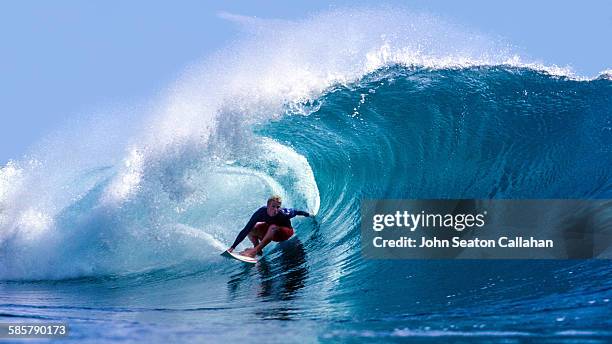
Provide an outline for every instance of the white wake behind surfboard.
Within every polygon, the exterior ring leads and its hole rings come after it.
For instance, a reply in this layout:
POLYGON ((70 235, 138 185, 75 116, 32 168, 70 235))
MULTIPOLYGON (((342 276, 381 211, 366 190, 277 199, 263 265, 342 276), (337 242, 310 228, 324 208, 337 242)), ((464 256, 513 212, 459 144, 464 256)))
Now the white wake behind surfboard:
POLYGON ((246 263, 250 263, 252 264, 257 263, 257 259, 246 256, 241 255, 231 252, 225 251, 220 255, 228 258, 232 258, 246 263))

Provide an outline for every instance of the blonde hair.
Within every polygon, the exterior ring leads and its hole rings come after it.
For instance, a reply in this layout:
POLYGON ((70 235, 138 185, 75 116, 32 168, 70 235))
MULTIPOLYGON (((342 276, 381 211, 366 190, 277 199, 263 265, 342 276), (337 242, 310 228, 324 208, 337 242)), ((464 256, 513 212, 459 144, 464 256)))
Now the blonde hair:
POLYGON ((271 195, 267 201, 267 204, 270 204, 270 202, 275 201, 279 203, 282 203, 282 200, 280 196, 278 195, 272 195, 272 197, 271 195))

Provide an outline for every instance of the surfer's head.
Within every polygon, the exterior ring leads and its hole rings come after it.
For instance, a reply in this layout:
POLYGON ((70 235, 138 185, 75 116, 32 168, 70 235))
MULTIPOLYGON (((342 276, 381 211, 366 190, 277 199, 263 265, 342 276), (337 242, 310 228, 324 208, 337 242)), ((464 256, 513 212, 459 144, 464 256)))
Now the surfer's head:
POLYGON ((278 212, 281 206, 282 201, 281 197, 277 195, 273 195, 268 199, 267 204, 267 214, 270 216, 275 216, 278 212))

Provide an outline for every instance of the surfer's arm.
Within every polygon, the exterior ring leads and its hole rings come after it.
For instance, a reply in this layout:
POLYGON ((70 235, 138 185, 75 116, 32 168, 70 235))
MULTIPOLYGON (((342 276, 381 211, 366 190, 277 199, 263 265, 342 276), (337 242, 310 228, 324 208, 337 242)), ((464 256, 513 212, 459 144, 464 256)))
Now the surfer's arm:
POLYGON ((261 209, 257 211, 251 216, 251 217, 249 221, 246 225, 241 231, 230 248, 232 250, 236 248, 246 237, 248 234, 253 228, 258 221, 258 220, 260 216, 261 209))
POLYGON ((288 208, 287 210, 287 214, 289 218, 292 218, 296 216, 302 216, 309 217, 310 215, 308 212, 294 209, 292 208, 288 208))
POLYGON ((295 213, 296 215, 301 216, 309 217, 311 215, 308 212, 304 211, 296 210, 295 213))

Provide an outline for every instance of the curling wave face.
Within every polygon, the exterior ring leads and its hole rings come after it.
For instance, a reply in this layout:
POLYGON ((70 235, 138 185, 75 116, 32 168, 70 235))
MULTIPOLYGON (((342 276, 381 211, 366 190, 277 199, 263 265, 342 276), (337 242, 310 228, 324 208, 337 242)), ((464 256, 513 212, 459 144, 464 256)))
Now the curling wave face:
POLYGON ((532 261, 528 262, 496 261, 368 261, 361 258, 359 247, 360 199, 426 199, 435 198, 468 199, 494 198, 505 199, 547 199, 564 198, 609 199, 612 192, 608 167, 611 163, 612 137, 609 114, 612 109, 612 84, 607 80, 578 81, 527 68, 500 66, 438 69, 392 66, 373 72, 354 85, 334 87, 319 102, 318 110, 309 116, 288 117, 270 126, 266 132, 283 142, 289 142, 309 158, 321 191, 321 227, 306 241, 325 253, 325 263, 316 271, 330 277, 330 292, 345 312, 365 322, 367 331, 344 330, 339 326, 330 337, 384 337, 437 335, 423 328, 450 331, 461 328, 452 336, 475 335, 473 330, 483 331, 482 336, 527 336, 545 333, 552 336, 567 326, 605 332, 604 310, 609 306, 612 269, 607 261, 532 261), (389 321, 374 332, 371 322, 386 316, 389 321), (290 135, 292 126, 301 127, 302 134, 297 137, 290 135), (540 309, 542 313, 526 316, 526 309, 540 309), (497 334, 483 333, 494 322, 497 334), (587 320, 564 323, 571 318, 579 319, 585 315, 587 320), (466 316, 482 317, 480 321, 466 320, 466 316), (509 315, 505 318, 494 317, 501 312, 509 315))

